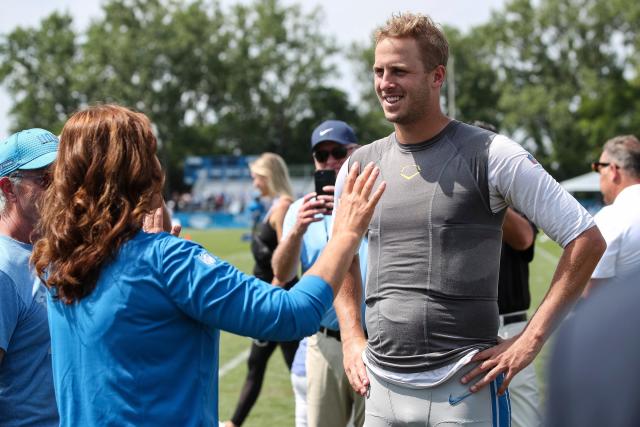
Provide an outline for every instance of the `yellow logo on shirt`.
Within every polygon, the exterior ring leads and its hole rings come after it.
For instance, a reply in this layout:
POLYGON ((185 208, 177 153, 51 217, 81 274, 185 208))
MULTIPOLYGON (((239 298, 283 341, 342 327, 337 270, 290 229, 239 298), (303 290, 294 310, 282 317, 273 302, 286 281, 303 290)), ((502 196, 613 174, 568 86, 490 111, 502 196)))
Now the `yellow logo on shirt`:
POLYGON ((400 174, 404 179, 409 180, 413 179, 416 176, 420 174, 421 170, 420 166, 419 166, 415 164, 411 164, 413 165, 408 165, 403 167, 400 174))

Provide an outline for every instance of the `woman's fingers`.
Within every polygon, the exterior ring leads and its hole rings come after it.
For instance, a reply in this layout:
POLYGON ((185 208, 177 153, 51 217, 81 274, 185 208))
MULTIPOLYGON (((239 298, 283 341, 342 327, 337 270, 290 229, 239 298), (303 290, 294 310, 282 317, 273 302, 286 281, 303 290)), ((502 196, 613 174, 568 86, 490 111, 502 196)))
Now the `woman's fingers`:
POLYGON ((172 225, 170 234, 176 237, 179 237, 182 229, 182 226, 178 224, 174 225, 172 225))
POLYGON ((142 227, 145 232, 150 233, 158 233, 163 231, 163 213, 162 206, 154 209, 143 217, 143 222, 142 227))
POLYGON ((370 198, 368 202, 367 207, 368 211, 373 212, 376 206, 385 190, 386 186, 386 182, 382 181, 374 193, 370 198))
POLYGON ((352 192, 358 194, 363 194, 363 189, 367 181, 370 177, 374 169, 374 162, 369 162, 357 178, 354 184, 352 192))
POLYGON ((359 173, 359 164, 356 160, 351 166, 344 185, 343 193, 350 194, 353 190, 353 188, 359 173))
POLYGON ((367 197, 370 195, 373 188, 378 177, 380 170, 378 167, 374 167, 364 184, 362 191, 362 194, 367 197))

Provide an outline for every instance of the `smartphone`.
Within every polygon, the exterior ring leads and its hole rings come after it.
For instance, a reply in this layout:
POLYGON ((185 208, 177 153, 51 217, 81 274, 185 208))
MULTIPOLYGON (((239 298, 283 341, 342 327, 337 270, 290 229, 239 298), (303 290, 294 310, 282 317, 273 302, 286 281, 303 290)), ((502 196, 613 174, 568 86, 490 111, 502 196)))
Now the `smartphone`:
POLYGON ((336 180, 336 173, 332 168, 327 170, 318 170, 314 173, 315 191, 318 195, 322 195, 331 194, 324 191, 323 188, 325 186, 334 185, 336 180))

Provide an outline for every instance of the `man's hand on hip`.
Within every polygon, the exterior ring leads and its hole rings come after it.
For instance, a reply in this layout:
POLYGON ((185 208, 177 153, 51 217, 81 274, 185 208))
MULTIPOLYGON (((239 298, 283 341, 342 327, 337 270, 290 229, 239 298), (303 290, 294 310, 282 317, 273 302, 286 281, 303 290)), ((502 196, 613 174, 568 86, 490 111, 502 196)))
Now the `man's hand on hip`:
POLYGON ((363 396, 365 396, 369 386, 369 382, 362 356, 363 352, 366 348, 367 342, 364 337, 355 337, 343 343, 343 361, 345 372, 354 391, 363 396))
POLYGON ((498 392, 501 396, 507 389, 509 384, 515 375, 531 363, 541 349, 534 347, 521 335, 500 342, 495 346, 488 349, 477 354, 472 358, 471 362, 480 362, 479 365, 462 378, 462 383, 466 384, 479 375, 484 374, 482 378, 470 387, 470 392, 476 392, 495 379, 501 373, 505 374, 504 380, 498 392))

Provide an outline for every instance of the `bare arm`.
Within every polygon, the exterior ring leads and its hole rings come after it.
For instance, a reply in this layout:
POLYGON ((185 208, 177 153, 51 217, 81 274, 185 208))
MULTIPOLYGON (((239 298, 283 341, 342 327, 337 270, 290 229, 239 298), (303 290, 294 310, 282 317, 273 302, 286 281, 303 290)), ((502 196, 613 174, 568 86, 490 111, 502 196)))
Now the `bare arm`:
POLYGON ((522 333, 476 355, 472 361, 482 362, 462 379, 463 384, 484 373, 482 378, 470 388, 473 393, 492 381, 501 373, 505 374, 504 382, 498 392, 500 394, 504 393, 513 377, 521 370, 532 362, 553 330, 571 308, 582 292, 606 247, 606 243, 597 227, 592 227, 582 233, 566 246, 558 264, 549 289, 538 309, 522 333))
POLYGON ((274 280, 284 283, 288 282, 295 277, 301 250, 302 238, 303 234, 295 233, 292 231, 279 243, 273 254, 271 262, 274 275, 274 280))
POLYGON ((362 292, 361 275, 357 255, 353 260, 348 272, 343 282, 342 287, 335 299, 334 306, 339 320, 343 350, 343 361, 345 372, 354 390, 361 395, 365 395, 369 382, 361 355, 367 343, 362 326, 361 311, 362 292))
POLYGON ((274 207, 269 219, 270 224, 276 232, 278 243, 282 240, 283 225, 285 216, 288 209, 291 204, 292 200, 287 197, 282 197, 278 199, 278 203, 274 207))
MULTIPOLYGON (((284 219, 287 211, 291 203, 291 199, 282 197, 278 201, 277 205, 273 207, 273 211, 270 215, 269 222, 270 224, 276 232, 278 244, 276 250, 282 242, 282 236, 284 219)), ((289 280, 282 280, 274 274, 274 277, 271 283, 277 286, 284 287, 295 275, 295 271, 294 274, 289 280)))
POLYGON ((519 251, 523 251, 531 247, 534 241, 534 232, 531 225, 526 218, 517 213, 512 208, 507 208, 504 221, 502 228, 503 234, 503 241, 507 243, 512 248, 519 251))

